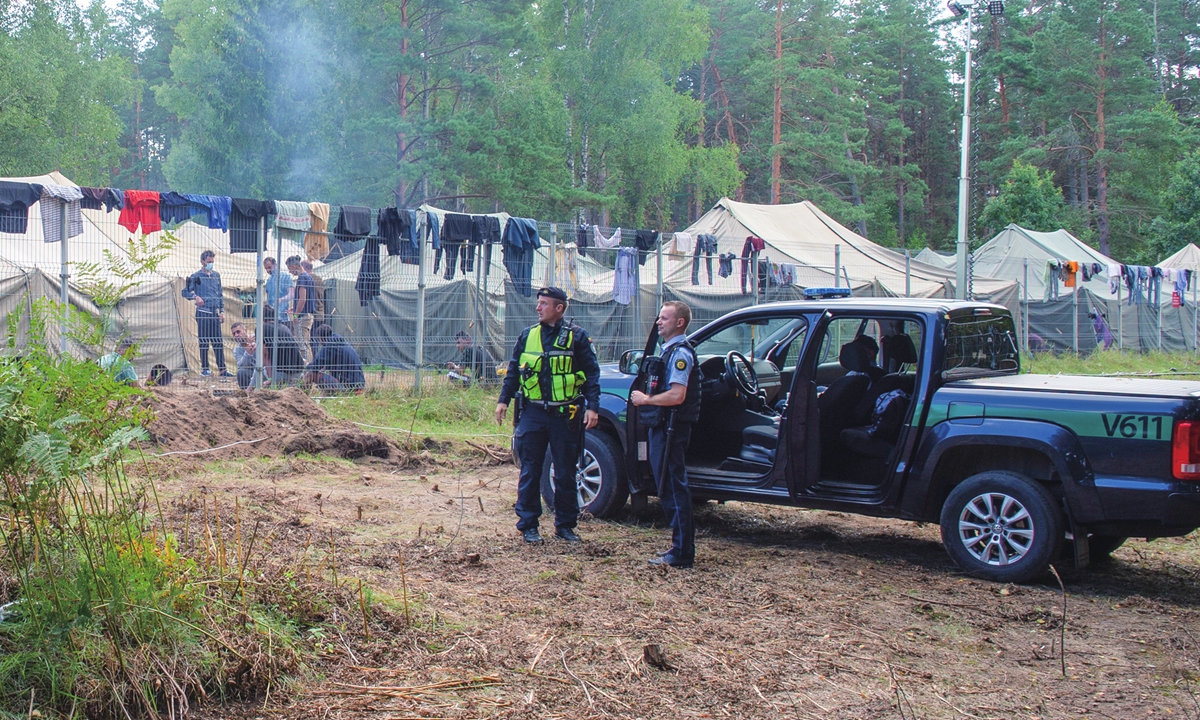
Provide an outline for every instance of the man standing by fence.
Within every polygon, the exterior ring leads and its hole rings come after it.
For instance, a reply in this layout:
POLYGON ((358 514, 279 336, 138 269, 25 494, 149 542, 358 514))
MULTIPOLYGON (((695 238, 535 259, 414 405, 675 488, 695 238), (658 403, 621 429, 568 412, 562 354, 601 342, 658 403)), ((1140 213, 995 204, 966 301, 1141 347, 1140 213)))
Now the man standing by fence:
POLYGON ((503 423, 509 402, 516 396, 518 402, 515 433, 516 450, 521 462, 516 511, 518 518, 517 528, 527 543, 542 543, 538 528, 541 511, 540 487, 547 448, 552 452, 556 536, 568 542, 580 542, 575 530, 579 512, 576 479, 578 458, 584 442, 584 429, 592 429, 597 425, 600 395, 598 362, 590 339, 584 329, 562 318, 568 305, 566 293, 556 286, 538 290, 536 310, 540 322, 526 329, 520 336, 514 348, 495 413, 498 424, 503 423))
POLYGON ((220 377, 235 377, 226 369, 221 326, 224 319, 223 306, 223 290, 219 273, 214 270, 215 253, 211 250, 204 250, 200 257, 201 269, 188 277, 181 293, 183 297, 194 302, 202 370, 201 376, 211 376, 208 355, 209 347, 213 349, 218 367, 220 377))
POLYGON ((312 276, 303 269, 300 256, 291 256, 286 262, 289 273, 295 276, 295 288, 292 308, 293 332, 296 340, 299 344, 306 364, 311 362, 314 354, 311 336, 316 308, 315 285, 312 276))

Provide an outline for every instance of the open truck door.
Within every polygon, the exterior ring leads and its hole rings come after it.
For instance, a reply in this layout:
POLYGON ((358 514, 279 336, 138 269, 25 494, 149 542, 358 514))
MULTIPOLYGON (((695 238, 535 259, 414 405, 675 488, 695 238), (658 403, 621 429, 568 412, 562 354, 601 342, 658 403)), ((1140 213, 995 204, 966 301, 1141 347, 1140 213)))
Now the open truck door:
MULTIPOLYGON (((656 485, 648 457, 648 430, 639 420, 637 408, 628 397, 626 403, 626 458, 626 474, 630 490, 632 508, 636 514, 644 511, 648 496, 656 493, 656 485)), ((624 353, 620 361, 620 372, 637 375, 630 387, 630 396, 634 390, 645 392, 647 380, 647 364, 644 359, 654 356, 659 338, 657 326, 653 324, 643 351, 629 350, 624 353)))

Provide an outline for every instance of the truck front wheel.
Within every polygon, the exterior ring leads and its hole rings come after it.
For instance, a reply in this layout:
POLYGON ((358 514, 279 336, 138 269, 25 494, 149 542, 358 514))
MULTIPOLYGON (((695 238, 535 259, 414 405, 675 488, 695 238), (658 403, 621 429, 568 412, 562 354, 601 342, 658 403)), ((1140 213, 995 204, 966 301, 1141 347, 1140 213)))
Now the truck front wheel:
POLYGON ((987 471, 969 477, 953 489, 942 508, 940 519, 942 541, 952 560, 968 574, 998 582, 1025 582, 1041 574, 1057 556, 1064 533, 1062 515, 1049 491, 1037 482, 1020 474, 1003 471, 987 471))

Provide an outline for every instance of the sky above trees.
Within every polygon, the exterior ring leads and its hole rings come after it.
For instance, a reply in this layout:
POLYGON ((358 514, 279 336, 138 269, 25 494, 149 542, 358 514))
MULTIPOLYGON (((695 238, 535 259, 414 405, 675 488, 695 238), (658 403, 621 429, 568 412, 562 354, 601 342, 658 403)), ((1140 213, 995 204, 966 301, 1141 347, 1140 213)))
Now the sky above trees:
MULTIPOLYGON (((723 196, 760 203, 810 201, 877 242, 914 248, 951 246, 956 220, 962 53, 962 29, 938 23, 949 15, 940 3, 845 0, 573 0, 547 5, 509 0, 127 0, 81 6, 72 0, 28 0, 0 5, 0 173, 11 176, 60 170, 82 184, 373 205, 433 203, 444 207, 627 226, 682 228, 723 196)), ((1195 0, 1008 1, 1004 17, 974 19, 973 235, 981 241, 1008 221, 1062 226, 1117 258, 1146 259, 1195 239, 1196 224, 1180 213, 1194 195, 1198 84, 1200 3, 1195 0)))

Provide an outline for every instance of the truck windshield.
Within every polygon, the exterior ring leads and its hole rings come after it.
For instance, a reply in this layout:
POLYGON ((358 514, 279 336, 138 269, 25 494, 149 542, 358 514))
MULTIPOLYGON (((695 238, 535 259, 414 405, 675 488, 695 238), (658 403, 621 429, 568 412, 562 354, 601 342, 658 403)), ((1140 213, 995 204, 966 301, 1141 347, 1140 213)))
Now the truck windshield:
POLYGON ((952 316, 946 327, 945 358, 942 375, 946 380, 995 373, 1015 373, 1019 371, 1019 351, 1012 317, 1007 314, 952 316))

